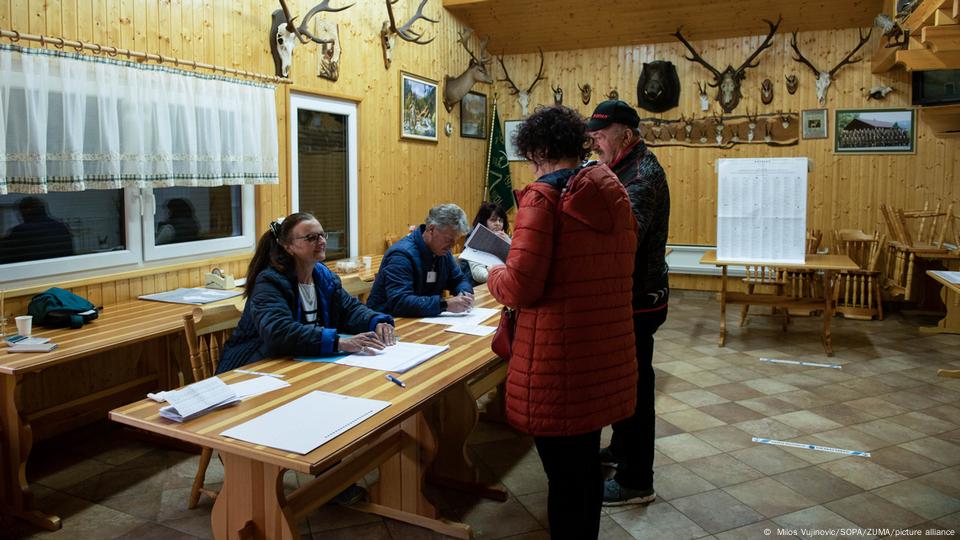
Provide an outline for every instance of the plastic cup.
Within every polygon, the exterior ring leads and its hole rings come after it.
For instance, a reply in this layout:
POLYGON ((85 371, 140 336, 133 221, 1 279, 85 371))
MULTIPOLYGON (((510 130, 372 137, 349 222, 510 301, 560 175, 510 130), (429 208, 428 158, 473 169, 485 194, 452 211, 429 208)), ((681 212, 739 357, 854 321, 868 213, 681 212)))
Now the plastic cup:
POLYGON ((372 265, 372 256, 363 256, 362 259, 363 265, 366 270, 370 269, 372 265))
POLYGON ((27 315, 25 316, 18 316, 15 318, 17 331, 20 336, 30 337, 32 332, 32 316, 27 315))

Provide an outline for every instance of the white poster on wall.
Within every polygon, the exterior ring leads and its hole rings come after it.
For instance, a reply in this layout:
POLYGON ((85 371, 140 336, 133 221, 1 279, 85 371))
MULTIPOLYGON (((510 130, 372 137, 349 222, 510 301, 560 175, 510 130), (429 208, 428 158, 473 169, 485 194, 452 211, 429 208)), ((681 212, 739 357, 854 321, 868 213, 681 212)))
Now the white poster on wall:
POLYGON ((718 160, 718 193, 717 260, 759 263, 803 263, 805 259, 807 182, 808 158, 739 158, 718 160))

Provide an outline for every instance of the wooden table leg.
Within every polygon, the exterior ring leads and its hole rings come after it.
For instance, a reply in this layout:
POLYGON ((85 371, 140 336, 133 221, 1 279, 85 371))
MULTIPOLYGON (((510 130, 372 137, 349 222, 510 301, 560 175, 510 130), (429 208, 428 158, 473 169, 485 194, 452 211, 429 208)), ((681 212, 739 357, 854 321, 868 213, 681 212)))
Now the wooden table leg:
POLYGON ((833 272, 829 270, 824 270, 823 275, 823 286, 825 306, 823 314, 823 344, 827 357, 833 356, 831 329, 831 323, 833 315, 833 297, 834 293, 833 272))
POLYGON ((475 494, 483 497, 501 501, 507 500, 508 494, 504 486, 499 484, 489 485, 480 481, 478 470, 467 455, 467 439, 478 421, 477 399, 465 382, 452 388, 446 392, 434 412, 434 425, 440 438, 436 456, 428 475, 428 481, 434 484, 475 494))
POLYGON ((721 275, 720 307, 720 334, 718 346, 722 348, 725 344, 726 334, 726 304, 727 282, 727 277, 728 267, 723 264, 721 275))
POLYGON ((216 499, 211 515, 211 524, 214 537, 218 540, 232 540, 238 538, 247 538, 257 540, 275 539, 290 540, 300 539, 295 524, 290 514, 283 491, 283 476, 286 469, 275 465, 267 464, 236 455, 221 452, 224 469, 224 481, 222 489, 216 499))
POLYGON ((19 411, 21 382, 22 375, 0 375, 0 426, 2 466, 0 473, 0 508, 2 512, 24 520, 43 529, 53 531, 61 528, 61 521, 58 516, 46 514, 33 508, 33 496, 26 478, 26 466, 33 442, 32 430, 29 424, 19 411))

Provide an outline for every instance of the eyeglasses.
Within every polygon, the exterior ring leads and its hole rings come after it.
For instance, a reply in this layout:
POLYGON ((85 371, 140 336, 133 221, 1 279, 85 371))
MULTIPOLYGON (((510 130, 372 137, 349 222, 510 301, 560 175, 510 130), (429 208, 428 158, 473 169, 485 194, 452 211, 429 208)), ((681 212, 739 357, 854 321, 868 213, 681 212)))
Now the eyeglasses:
POLYGON ((321 238, 325 241, 328 237, 328 233, 326 231, 319 233, 314 233, 307 235, 293 238, 296 240, 305 240, 309 243, 317 243, 321 238))

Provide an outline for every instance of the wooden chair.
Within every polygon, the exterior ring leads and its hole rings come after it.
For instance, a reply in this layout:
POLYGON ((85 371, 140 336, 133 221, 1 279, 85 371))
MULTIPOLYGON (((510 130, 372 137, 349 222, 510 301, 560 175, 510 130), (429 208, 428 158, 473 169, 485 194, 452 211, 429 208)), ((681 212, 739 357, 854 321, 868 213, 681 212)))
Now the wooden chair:
POLYGON ((872 235, 867 234, 860 230, 850 229, 834 230, 834 249, 837 253, 849 256, 860 268, 859 270, 842 272, 838 274, 834 292, 834 300, 837 312, 847 318, 869 320, 876 316, 879 321, 883 319, 879 260, 885 246, 886 236, 876 232, 872 235))
MULTIPOLYGON (((745 265, 746 276, 742 281, 747 285, 747 294, 752 295, 757 294, 756 287, 766 287, 772 289, 771 295, 782 296, 788 283, 785 271, 774 267, 759 265, 745 265)), ((775 305, 769 314, 760 314, 764 316, 778 316, 782 318, 782 326, 785 331, 789 322, 789 315, 788 310, 778 310, 775 305)), ((742 304, 741 309, 740 327, 745 326, 747 322, 749 311, 749 304, 742 304)))
MULTIPOLYGON (((190 362, 194 382, 214 376, 223 346, 238 323, 242 312, 234 303, 209 307, 196 307, 191 314, 184 315, 184 330, 187 342, 190 362)), ((217 497, 217 491, 208 489, 203 486, 206 471, 212 456, 212 448, 203 447, 188 503, 188 508, 195 508, 202 493, 213 499, 217 497)))
POLYGON ((881 214, 887 227, 889 242, 885 248, 886 256, 883 268, 883 286, 891 296, 902 296, 907 301, 912 299, 912 285, 917 254, 948 254, 949 250, 944 243, 946 232, 954 220, 952 214, 953 204, 949 205, 945 212, 941 212, 941 206, 939 202, 934 210, 929 210, 929 205, 925 204, 923 210, 904 210, 891 207, 884 204, 880 204, 881 214))
MULTIPOLYGON (((771 267, 761 266, 748 266, 746 270, 748 276, 742 281, 747 284, 748 294, 754 294, 756 285, 767 286, 773 286, 775 295, 784 295, 795 298, 817 298, 819 283, 814 272, 806 271, 788 271, 771 267)), ((823 233, 819 230, 813 229, 806 232, 805 252, 809 254, 816 254, 821 244, 823 233)), ((806 316, 810 314, 810 310, 782 310, 774 307, 770 316, 782 316, 783 320, 782 324, 785 331, 789 321, 790 315, 806 316)), ((749 311, 749 304, 744 304, 741 308, 741 317, 740 326, 745 326, 749 311)))

